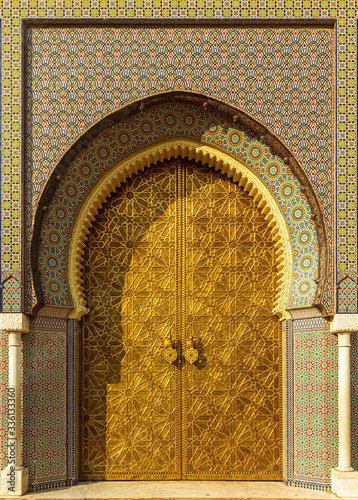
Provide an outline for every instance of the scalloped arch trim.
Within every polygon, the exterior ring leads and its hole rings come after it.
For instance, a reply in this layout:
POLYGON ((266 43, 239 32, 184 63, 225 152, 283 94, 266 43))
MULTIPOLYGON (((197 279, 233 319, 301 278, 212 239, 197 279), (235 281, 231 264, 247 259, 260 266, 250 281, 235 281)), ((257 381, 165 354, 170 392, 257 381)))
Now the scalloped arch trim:
POLYGON ((249 168, 231 156, 211 146, 192 140, 175 138, 175 140, 165 140, 140 149, 115 165, 95 185, 84 202, 72 228, 72 235, 69 247, 68 272, 68 284, 74 307, 70 313, 69 317, 79 319, 88 312, 83 286, 83 259, 84 249, 90 228, 100 208, 120 184, 124 182, 132 176, 150 165, 166 159, 182 157, 206 164, 224 173, 245 190, 255 202, 268 223, 272 233, 277 257, 278 273, 277 293, 273 313, 283 319, 290 316, 286 311, 291 289, 293 269, 293 254, 290 236, 286 221, 272 193, 258 176, 249 168))

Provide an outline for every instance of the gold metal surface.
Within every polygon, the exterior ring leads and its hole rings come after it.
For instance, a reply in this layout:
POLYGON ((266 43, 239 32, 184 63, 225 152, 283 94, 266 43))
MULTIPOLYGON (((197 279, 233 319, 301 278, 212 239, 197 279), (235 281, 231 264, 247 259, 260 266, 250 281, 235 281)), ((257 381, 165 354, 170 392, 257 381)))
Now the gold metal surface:
POLYGON ((170 364, 171 364, 176 360, 178 356, 178 352, 175 348, 175 346, 171 339, 169 341, 168 338, 165 342, 164 347, 165 345, 164 354, 164 359, 170 364))
POLYGON ((203 161, 233 179, 258 205, 273 231, 276 251, 276 260, 278 267, 275 300, 275 314, 282 319, 292 318, 287 310, 291 293, 291 287, 293 275, 293 253, 290 234, 287 222, 270 188, 261 178, 242 162, 226 153, 220 147, 201 142, 200 138, 175 137, 160 139, 148 145, 139 147, 128 157, 121 158, 116 165, 104 172, 79 209, 73 226, 71 239, 68 248, 68 284, 71 297, 74 303, 74 308, 69 314, 69 318, 81 319, 87 312, 87 297, 83 288, 83 252, 92 224, 96 218, 99 209, 114 192, 117 188, 144 169, 165 159, 184 157, 199 163, 203 161))
POLYGON ((85 287, 90 313, 83 321, 81 359, 81 479, 281 479, 280 327, 271 313, 274 303, 277 272, 273 242, 267 225, 252 199, 229 178, 211 169, 178 158, 155 166, 135 176, 117 191, 99 213, 90 232, 85 255, 85 287), (165 359, 168 348, 177 351, 176 360, 165 359), (199 355, 191 364, 186 358, 191 348, 199 355))
POLYGON ((281 452, 280 325, 271 313, 274 301, 276 272, 274 247, 264 218, 246 193, 224 175, 200 166, 186 168, 186 203, 187 221, 182 236, 185 241, 185 283, 186 297, 184 311, 185 322, 182 335, 194 339, 200 358, 192 365, 185 365, 182 381, 182 434, 182 463, 183 479, 281 479, 281 452))
POLYGON ((194 347, 194 344, 192 339, 188 339, 190 340, 187 340, 187 347, 183 354, 185 358, 188 363, 192 364, 196 362, 199 356, 198 350, 194 347))

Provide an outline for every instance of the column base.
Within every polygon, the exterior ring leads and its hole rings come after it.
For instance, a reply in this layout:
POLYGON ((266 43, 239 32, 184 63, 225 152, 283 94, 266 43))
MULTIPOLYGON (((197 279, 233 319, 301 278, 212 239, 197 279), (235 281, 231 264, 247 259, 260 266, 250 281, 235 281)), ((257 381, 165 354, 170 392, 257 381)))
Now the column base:
POLYGON ((20 496, 24 494, 28 491, 28 469, 23 467, 19 467, 13 468, 7 467, 1 471, 1 495, 11 495, 20 496))
POLYGON ((331 473, 332 488, 332 492, 339 497, 348 498, 353 497, 357 498, 358 492, 358 471, 343 471, 332 468, 331 473))

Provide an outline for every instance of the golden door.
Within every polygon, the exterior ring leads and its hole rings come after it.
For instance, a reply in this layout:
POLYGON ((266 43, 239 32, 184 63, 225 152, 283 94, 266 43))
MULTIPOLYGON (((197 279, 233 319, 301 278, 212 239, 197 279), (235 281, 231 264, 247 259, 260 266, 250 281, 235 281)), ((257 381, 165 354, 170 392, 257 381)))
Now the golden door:
POLYGON ((90 311, 83 321, 81 351, 81 479, 254 479, 281 480, 281 363, 279 322, 272 315, 276 276, 274 247, 270 231, 252 199, 232 180, 208 167, 178 159, 159 164, 133 177, 115 193, 101 210, 90 232, 85 252, 84 286, 90 311))

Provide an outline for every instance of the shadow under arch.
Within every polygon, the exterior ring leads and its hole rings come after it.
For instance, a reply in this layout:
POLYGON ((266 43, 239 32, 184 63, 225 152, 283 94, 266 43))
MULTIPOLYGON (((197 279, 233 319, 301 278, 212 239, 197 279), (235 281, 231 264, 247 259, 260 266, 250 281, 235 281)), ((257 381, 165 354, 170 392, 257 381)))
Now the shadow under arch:
MULTIPOLYGON (((329 254, 324 217, 316 194, 307 175, 287 146, 270 130, 247 113, 223 101, 189 91, 172 91, 154 95, 128 104, 100 120, 78 138, 62 157, 48 179, 42 191, 34 217, 30 252, 31 270, 34 288, 37 301, 31 312, 35 315, 45 305, 38 262, 39 250, 41 239, 41 230, 44 216, 60 182, 67 169, 78 154, 85 148, 102 132, 134 114, 148 110, 156 106, 169 103, 185 103, 203 107, 221 114, 227 120, 239 125, 250 137, 254 137, 269 147, 272 153, 280 157, 289 167, 301 185, 301 189, 307 199, 315 226, 319 247, 319 258, 318 275, 316 281, 317 286, 313 305, 319 309, 323 315, 327 315, 323 303, 323 297, 327 272, 329 254)), ((80 306, 79 316, 86 312, 84 306, 79 301, 74 299, 75 304, 80 306)), ((155 157, 152 152, 147 161, 151 162, 155 157)), ((180 155, 187 156, 184 144, 184 150, 180 151, 180 155)), ((202 156, 197 159, 206 162, 202 156)), ((69 266, 74 265, 69 258, 69 266)), ((82 286, 77 282, 78 289, 82 286)), ((218 154, 214 154, 215 159, 218 154)), ((253 196, 257 195, 256 191, 253 196)))

